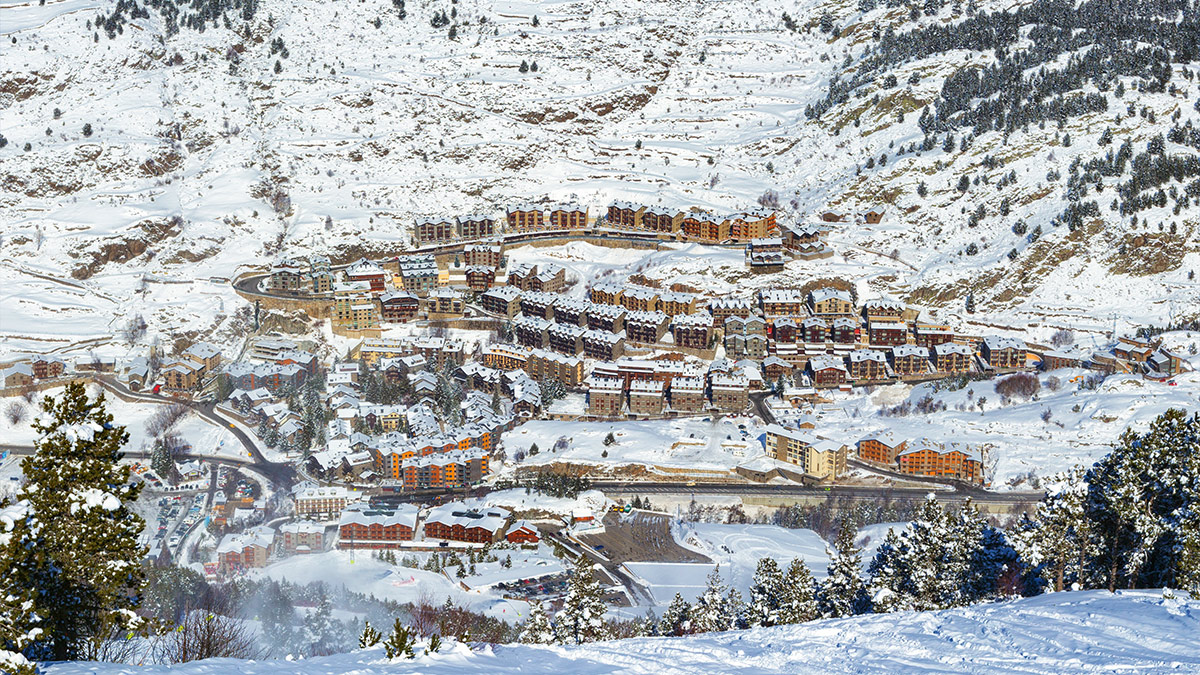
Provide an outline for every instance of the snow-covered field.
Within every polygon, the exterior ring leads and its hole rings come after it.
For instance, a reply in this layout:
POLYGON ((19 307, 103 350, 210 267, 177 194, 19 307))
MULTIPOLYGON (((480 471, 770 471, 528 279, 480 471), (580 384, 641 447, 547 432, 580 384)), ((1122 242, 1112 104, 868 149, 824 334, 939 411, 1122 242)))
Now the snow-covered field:
MULTIPOLYGON (((441 573, 389 564, 372 558, 369 551, 329 551, 323 553, 291 557, 254 572, 258 576, 301 584, 318 582, 344 585, 350 591, 402 603, 428 602, 438 606, 448 598, 457 603, 511 622, 518 622, 528 611, 528 603, 502 599, 498 593, 485 589, 466 591, 456 582, 441 573)), ((415 556, 424 561, 426 553, 397 551, 397 556, 415 556)))
POLYGON ((1164 599, 1160 592, 1146 591, 1110 593, 1096 591, 1052 594, 1019 601, 937 612, 876 615, 791 626, 676 638, 643 638, 569 647, 512 645, 469 649, 456 643, 437 654, 388 662, 381 648, 303 661, 201 661, 167 668, 81 663, 54 664, 48 668, 48 675, 131 675, 164 671, 181 675, 329 675, 352 672, 362 675, 460 675, 473 674, 623 675, 735 673, 739 675, 855 673, 929 675, 947 673, 1058 675, 1081 673, 1190 673, 1200 671, 1200 600, 1164 599))
POLYGON ((674 528, 674 536, 682 546, 700 552, 720 564, 722 575, 727 584, 745 594, 748 592, 756 565, 761 558, 772 557, 784 570, 796 558, 802 559, 817 579, 826 577, 829 558, 826 550, 827 544, 817 533, 806 529, 788 529, 772 525, 736 525, 701 523, 681 523, 674 528))
POLYGON ((518 450, 527 450, 536 443, 539 453, 532 456, 526 455, 523 464, 541 464, 559 462, 656 465, 665 467, 716 471, 727 470, 762 453, 762 446, 755 441, 759 433, 755 421, 745 416, 729 416, 718 418, 684 418, 662 421, 576 422, 544 421, 530 421, 503 435, 509 458, 518 450), (751 441, 751 451, 721 448, 723 441, 751 441), (567 448, 555 451, 555 446, 560 438, 567 438, 567 448), (616 443, 605 446, 604 441, 610 432, 616 443))

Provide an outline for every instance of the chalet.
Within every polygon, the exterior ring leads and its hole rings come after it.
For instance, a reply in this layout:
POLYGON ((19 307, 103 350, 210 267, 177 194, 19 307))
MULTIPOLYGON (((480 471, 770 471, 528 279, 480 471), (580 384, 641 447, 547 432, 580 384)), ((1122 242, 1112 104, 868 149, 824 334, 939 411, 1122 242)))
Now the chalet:
MULTIPOLYGON (((456 230, 459 237, 465 239, 477 239, 496 235, 495 220, 489 215, 468 215, 457 217, 456 222, 456 230)), ((490 264, 494 267, 498 262, 490 264)))
POLYGON ((641 312, 635 311, 628 314, 625 319, 624 328, 628 341, 647 344, 655 344, 665 335, 669 321, 669 316, 660 311, 648 312, 641 312))
POLYGON ((767 357, 763 361, 763 374, 766 380, 774 383, 780 380, 783 376, 792 377, 793 366, 777 356, 772 355, 767 357))
POLYGON ((559 353, 574 356, 584 349, 583 338, 588 329, 572 324, 548 324, 546 335, 548 348, 559 353))
POLYGON ((588 224, 588 208, 575 205, 556 205, 549 210, 549 225, 551 229, 560 230, 581 230, 586 228, 588 224))
POLYGON ((382 293, 385 289, 385 280, 388 275, 382 267, 365 259, 361 259, 345 270, 345 276, 348 282, 368 282, 370 291, 374 293, 382 293))
POLYGON ((808 317, 801 324, 801 331, 804 341, 810 343, 821 343, 826 341, 828 337, 828 324, 825 319, 818 317, 808 317))
POLYGON ((198 385, 203 371, 197 364, 185 360, 172 363, 161 371, 165 388, 177 391, 190 391, 198 385))
POLYGON ((621 357, 624 352, 625 334, 594 330, 586 330, 581 337, 581 341, 584 351, 588 357, 593 359, 610 361, 621 357))
POLYGON ((1190 369, 1187 359, 1180 355, 1159 347, 1146 363, 1148 376, 1172 377, 1190 369))
POLYGON ((32 368, 29 364, 19 363, 0 371, 0 379, 5 387, 19 387, 32 385, 34 381, 34 374, 32 368))
POLYGON ((745 253, 745 262, 752 272, 761 273, 770 273, 782 271, 785 265, 785 260, 782 250, 782 240, 777 238, 752 239, 746 246, 745 253))
POLYGON ((898 470, 904 474, 954 479, 976 484, 984 483, 983 468, 983 458, 980 451, 955 443, 947 444, 937 443, 928 439, 922 439, 897 453, 898 470))
POLYGON ((1158 341, 1153 342, 1121 337, 1113 349, 1113 353, 1117 358, 1138 363, 1146 363, 1150 358, 1162 342, 1158 341))
POLYGON ((650 207, 645 209, 641 217, 640 229, 663 233, 674 233, 679 231, 683 218, 683 214, 674 210, 661 207, 650 207))
POLYGON ((596 284, 589 289, 589 298, 592 303, 606 305, 616 305, 621 304, 621 299, 625 290, 625 286, 612 282, 601 282, 596 284))
POLYGON ((720 412, 735 414, 744 412, 749 402, 748 396, 750 385, 748 378, 741 374, 727 373, 715 373, 710 376, 710 388, 712 405, 720 412))
POLYGON ((826 287, 810 292, 809 300, 812 314, 829 316, 834 315, 853 315, 853 302, 851 292, 839 289, 826 287))
POLYGON ((384 549, 397 547, 400 542, 413 540, 417 525, 418 507, 411 504, 399 504, 387 509, 361 506, 343 511, 338 522, 338 549, 384 549))
POLYGON ((626 288, 621 297, 621 303, 628 311, 641 311, 652 312, 658 310, 659 294, 657 290, 651 288, 640 286, 631 286, 626 288))
POLYGON ((622 380, 617 378, 597 377, 593 376, 590 381, 587 394, 588 414, 592 416, 608 418, 621 416, 624 405, 624 386, 622 380))
POLYGON ((1017 369, 1025 367, 1027 356, 1025 343, 1016 339, 997 336, 986 336, 981 345, 981 355, 986 363, 994 369, 1017 369))
POLYGON ((388 323, 402 323, 416 319, 420 306, 420 299, 415 295, 406 291, 388 291, 379 296, 380 314, 382 321, 388 323))
POLYGON ((729 238, 729 221, 706 211, 686 213, 680 223, 680 230, 684 239, 688 239, 712 243, 720 242, 729 238))
POLYGON ((764 211, 762 212, 747 212, 731 214, 726 219, 728 230, 727 236, 737 241, 747 241, 766 238, 773 232, 777 231, 776 222, 776 213, 764 211))
POLYGON ((525 204, 509 208, 506 213, 507 229, 511 232, 526 232, 543 230, 545 223, 545 212, 541 207, 530 204, 525 204))
POLYGON ((907 327, 904 321, 890 316, 884 317, 874 317, 868 320, 868 330, 869 344, 877 346, 891 346, 907 344, 907 327))
POLYGON ((796 321, 790 317, 784 317, 774 320, 770 326, 770 333, 771 337, 775 342, 790 343, 794 343, 800 338, 800 333, 796 321))
POLYGON ((820 355, 809 359, 808 366, 814 387, 837 387, 846 383, 848 376, 848 372, 842 359, 837 357, 820 355))
POLYGON ((828 223, 839 222, 845 222, 847 218, 845 214, 834 211, 826 211, 819 214, 819 219, 824 222, 828 223))
POLYGON ((916 323, 914 331, 915 344, 931 349, 941 344, 952 342, 954 338, 954 334, 949 326, 924 323, 916 323))
POLYGON ((690 293, 671 291, 663 292, 659 295, 658 310, 671 317, 683 314, 689 314, 695 312, 696 300, 696 296, 690 293))
MULTIPOLYGON (((39 380, 60 377, 65 373, 65 362, 61 359, 52 355, 39 355, 32 358, 30 365, 31 370, 34 378, 39 380)), ((218 351, 216 354, 216 360, 218 364, 220 356, 218 351)), ((212 345, 207 345, 210 349, 212 345)))
POLYGON ((656 380, 638 380, 630 383, 629 394, 629 410, 631 414, 643 417, 659 416, 663 413, 664 399, 664 383, 656 380))
POLYGON ((453 241, 457 235, 456 225, 447 218, 422 218, 415 221, 413 229, 413 241, 416 246, 453 241))
POLYGON ((547 320, 535 317, 521 316, 514 320, 512 325, 514 338, 518 344, 529 347, 546 348, 549 343, 548 333, 552 324, 547 320))
POLYGON ((586 309, 586 324, 589 329, 617 333, 624 330, 624 323, 628 314, 625 308, 621 306, 616 306, 592 304, 586 309))
POLYGON ((902 319, 904 312, 905 306, 898 301, 886 298, 875 298, 864 302, 862 310, 863 319, 868 320, 879 318, 887 318, 902 319))
POLYGON ((889 357, 893 371, 900 376, 907 376, 923 374, 927 371, 929 360, 929 349, 923 346, 906 344, 894 346, 889 353, 889 357))
POLYGON ((502 259, 502 248, 500 244, 483 242, 465 245, 463 255, 465 264, 469 266, 486 266, 494 268, 500 268, 502 259))
POLYGON ((879 224, 884 216, 884 209, 881 207, 875 207, 863 214, 864 221, 868 224, 879 224))
POLYGON ((942 343, 933 348, 935 370, 940 372, 953 373, 964 373, 970 371, 973 354, 970 348, 965 345, 956 343, 942 343))
POLYGON ((485 312, 492 314, 511 319, 519 313, 521 293, 515 286, 503 286, 490 289, 480 296, 480 303, 485 312))
POLYGON ((774 316, 803 316, 806 312, 806 297, 799 289, 764 289, 759 292, 759 303, 764 315, 769 317, 774 316))
POLYGON ((481 265, 471 265, 466 268, 464 274, 469 290, 476 293, 481 293, 490 289, 495 282, 496 274, 496 268, 491 266, 481 265))
POLYGON ((808 225, 788 226, 780 226, 781 239, 783 247, 788 250, 796 250, 804 247, 823 244, 824 229, 817 225, 808 225))
POLYGON ((751 300, 747 298, 726 297, 712 299, 707 306, 712 316, 712 325, 717 326, 722 326, 727 318, 731 316, 747 317, 751 315, 753 306, 751 300))
POLYGON ((520 303, 521 315, 549 319, 555 316, 554 309, 556 302, 559 298, 556 294, 540 292, 529 292, 521 294, 520 303))
POLYGON ((306 521, 293 521, 281 525, 277 531, 274 542, 275 549, 289 555, 319 553, 323 551, 324 545, 324 525, 306 521))
POLYGON ((849 353, 849 378, 858 381, 880 381, 888 378, 886 363, 886 357, 883 352, 871 349, 857 349, 849 353))
POLYGON ((646 207, 637 205, 622 201, 618 201, 608 205, 606 223, 610 227, 620 229, 643 229, 643 217, 646 207))
POLYGON ((513 523, 506 533, 505 538, 507 542, 515 544, 537 544, 540 540, 540 534, 538 529, 532 524, 525 520, 520 520, 513 523))
POLYGON ((439 269, 434 256, 427 254, 415 254, 396 257, 396 265, 404 288, 407 292, 423 295, 432 289, 437 287, 439 283, 439 269))
POLYGON ((681 348, 703 350, 708 349, 712 339, 712 319, 708 315, 696 313, 675 316, 672 320, 671 329, 675 345, 681 348))
POLYGON ((290 258, 282 258, 274 263, 270 269, 268 285, 272 291, 297 292, 307 288, 308 266, 299 260, 290 258))
POLYGON ((697 376, 685 376, 683 377, 674 377, 669 384, 670 404, 672 410, 679 412, 699 412, 703 410, 706 402, 705 397, 705 389, 704 378, 697 376))
POLYGON ((464 308, 464 299, 461 292, 453 288, 443 287, 431 290, 426 299, 426 306, 428 314, 455 315, 462 315, 464 308))
POLYGON ((850 317, 841 316, 833 319, 830 325, 829 340, 838 344, 851 344, 858 341, 859 327, 857 321, 850 317))
MULTIPOLYGON (((219 349, 210 343, 204 342, 198 342, 191 345, 183 351, 181 355, 183 358, 193 362, 204 372, 208 373, 216 371, 219 368, 221 360, 221 353, 219 349)), ((37 370, 37 363, 35 360, 34 365, 36 376, 37 370)), ((61 368, 59 371, 61 375, 61 368)))
POLYGON ((558 323, 569 324, 583 326, 587 324, 588 311, 592 303, 582 299, 558 297, 553 301, 553 318, 558 323))
POLYGON ((907 448, 907 441, 900 439, 890 431, 881 431, 863 438, 857 444, 857 453, 860 459, 882 465, 892 466, 896 464, 898 454, 907 448))
POLYGON ((275 531, 269 527, 259 526, 241 533, 226 534, 217 545, 216 551, 219 570, 226 575, 253 568, 258 568, 266 566, 270 555, 274 549, 275 531))
POLYGON ((1049 350, 1042 353, 1040 365, 1040 369, 1044 371, 1048 371, 1066 368, 1078 368, 1082 367, 1082 357, 1068 352, 1053 350, 1049 350))

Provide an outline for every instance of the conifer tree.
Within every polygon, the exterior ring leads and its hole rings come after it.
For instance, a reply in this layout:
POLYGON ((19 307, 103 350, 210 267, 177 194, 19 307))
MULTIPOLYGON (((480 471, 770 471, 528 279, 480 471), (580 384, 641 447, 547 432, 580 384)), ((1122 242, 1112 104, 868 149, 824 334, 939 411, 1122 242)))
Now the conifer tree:
POLYGON ((719 564, 708 574, 706 589, 692 606, 690 612, 692 629, 696 632, 715 632, 729 630, 733 624, 733 619, 736 615, 731 606, 728 587, 721 577, 719 564))
POLYGON ((774 559, 767 557, 759 559, 749 593, 749 599, 746 618, 749 627, 773 626, 779 624, 784 592, 784 574, 774 559))
POLYGON ((130 467, 118 464, 128 437, 124 427, 114 425, 112 416, 106 411, 103 394, 90 400, 82 383, 72 381, 58 398, 47 396, 42 402, 43 415, 31 425, 40 435, 33 454, 23 460, 22 467, 26 482, 16 497, 26 505, 28 516, 38 523, 54 523, 53 527, 34 527, 26 531, 34 559, 22 557, 15 566, 0 558, 0 568, 13 571, 20 586, 33 590, 33 614, 40 618, 41 634, 25 649, 29 656, 73 661, 111 637, 142 629, 144 624, 133 612, 138 608, 145 575, 141 563, 146 551, 137 543, 145 521, 128 507, 139 497, 140 485, 130 484, 130 467))
POLYGON ((550 644, 556 641, 555 631, 541 603, 535 600, 531 605, 529 615, 523 627, 519 637, 520 642, 528 644, 550 644))
POLYGON ((359 647, 363 649, 373 647, 379 644, 382 639, 382 635, 375 628, 370 625, 369 621, 364 621, 364 627, 359 639, 359 647))
POLYGON ((835 550, 830 552, 830 561, 827 578, 822 582, 818 595, 818 608, 820 615, 827 618, 853 616, 868 611, 869 605, 864 582, 860 570, 860 550, 854 545, 855 530, 847 523, 839 532, 835 541, 835 550))
POLYGON ((801 558, 795 558, 790 564, 783 579, 783 583, 780 593, 779 624, 792 624, 810 621, 818 617, 817 587, 808 567, 801 558))
POLYGON ((385 651, 387 658, 392 659, 400 658, 402 656, 409 659, 415 658, 414 648, 415 640, 408 629, 401 623, 399 618, 395 618, 392 631, 388 638, 384 643, 385 651))
POLYGON ((606 633, 603 617, 607 609, 601 595, 601 588, 592 571, 591 564, 586 556, 580 556, 569 584, 568 591, 561 610, 556 617, 556 626, 558 641, 564 644, 578 644, 605 639, 606 633))
POLYGON ((692 633, 690 618, 690 604, 677 592, 660 620, 658 627, 659 634, 666 636, 680 636, 692 633))
POLYGON ((0 577, 0 671, 17 675, 34 675, 36 669, 20 652, 37 639, 41 630, 40 619, 34 611, 37 590, 25 580, 34 578, 37 569, 44 565, 43 554, 32 545, 38 538, 42 526, 31 515, 27 504, 0 500, 0 565, 5 571, 0 577))
POLYGON ((318 603, 315 609, 305 617, 304 625, 309 655, 322 656, 336 653, 342 646, 344 636, 342 626, 337 620, 332 617, 332 606, 326 593, 322 590, 318 599, 318 603))
POLYGON ((884 541, 877 550, 868 568, 870 579, 869 589, 873 610, 877 612, 888 612, 908 610, 912 609, 911 590, 907 585, 909 580, 907 567, 908 547, 894 529, 889 529, 884 541))

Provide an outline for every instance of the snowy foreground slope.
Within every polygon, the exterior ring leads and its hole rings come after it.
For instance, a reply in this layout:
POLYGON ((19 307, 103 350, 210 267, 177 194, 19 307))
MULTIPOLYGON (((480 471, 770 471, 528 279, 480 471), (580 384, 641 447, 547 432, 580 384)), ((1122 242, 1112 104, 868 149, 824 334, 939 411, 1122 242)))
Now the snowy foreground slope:
MULTIPOLYGON (((245 673, 249 675, 367 673, 553 673, 557 674, 646 673, 993 673, 1200 672, 1200 602, 1162 597, 1156 592, 1084 592, 1055 594, 1015 602, 953 611, 883 615, 819 622, 808 625, 679 638, 647 638, 576 647, 504 646, 472 652, 458 644, 434 656, 388 662, 380 649, 297 662, 206 661, 172 668, 168 672, 188 674, 245 673)), ((169 669, 81 664, 52 665, 49 675, 70 675, 162 672, 169 669)))

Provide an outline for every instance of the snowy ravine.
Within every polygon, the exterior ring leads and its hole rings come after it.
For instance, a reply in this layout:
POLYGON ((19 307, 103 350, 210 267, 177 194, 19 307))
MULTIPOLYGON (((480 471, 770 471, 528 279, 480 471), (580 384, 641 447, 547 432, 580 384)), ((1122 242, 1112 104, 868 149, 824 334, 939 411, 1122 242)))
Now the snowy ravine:
MULTIPOLYGON (((941 612, 889 614, 817 622, 805 625, 676 638, 645 638, 571 647, 502 646, 471 651, 455 643, 435 655, 388 662, 381 648, 299 662, 204 661, 171 668, 168 672, 186 675, 244 673, 248 675, 369 673, 545 673, 582 675, 608 673, 1029 673, 1200 672, 1200 601, 1170 598, 1153 591, 1110 593, 1097 591, 1053 594, 1025 600, 941 612)), ((49 666, 48 675, 106 675, 166 672, 165 668, 75 663, 49 666)))

